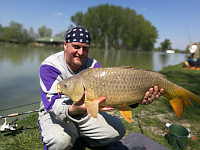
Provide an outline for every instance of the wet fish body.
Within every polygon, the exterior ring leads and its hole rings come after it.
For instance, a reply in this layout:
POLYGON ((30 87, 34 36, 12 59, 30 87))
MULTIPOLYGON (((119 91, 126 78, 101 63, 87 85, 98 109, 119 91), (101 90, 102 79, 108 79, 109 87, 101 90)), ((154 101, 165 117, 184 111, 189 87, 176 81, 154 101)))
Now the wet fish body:
POLYGON ((131 67, 111 67, 109 68, 94 68, 86 69, 75 75, 65 80, 58 83, 56 87, 57 91, 62 93, 70 97, 75 103, 81 100, 84 95, 84 99, 87 111, 90 114, 94 117, 97 117, 98 109, 99 108, 97 99, 102 96, 106 96, 106 100, 101 103, 100 102, 100 106, 109 106, 113 107, 118 108, 124 117, 130 122, 131 117, 131 113, 129 105, 140 102, 143 98, 146 92, 150 87, 154 87, 156 85, 160 88, 164 88, 164 92, 162 95, 168 99, 174 110, 179 119, 182 115, 186 105, 192 105, 191 101, 187 99, 190 97, 200 103, 200 97, 194 94, 180 86, 171 82, 163 75, 157 72, 144 70, 131 67))

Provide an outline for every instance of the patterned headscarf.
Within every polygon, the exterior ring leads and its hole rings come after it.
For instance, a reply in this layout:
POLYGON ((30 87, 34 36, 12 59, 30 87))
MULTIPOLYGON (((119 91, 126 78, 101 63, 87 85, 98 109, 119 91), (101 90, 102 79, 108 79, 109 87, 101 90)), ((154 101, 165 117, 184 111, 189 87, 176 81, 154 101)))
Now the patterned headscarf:
POLYGON ((66 30, 66 35, 65 39, 66 43, 77 42, 85 43, 90 44, 91 39, 90 38, 90 33, 84 28, 80 26, 76 26, 78 27, 74 27, 70 29, 67 31, 66 30))

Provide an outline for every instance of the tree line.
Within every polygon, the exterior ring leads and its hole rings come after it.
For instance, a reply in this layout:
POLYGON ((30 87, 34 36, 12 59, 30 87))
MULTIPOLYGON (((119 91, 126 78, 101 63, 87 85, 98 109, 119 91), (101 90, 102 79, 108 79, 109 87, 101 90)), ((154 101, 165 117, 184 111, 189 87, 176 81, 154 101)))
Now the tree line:
POLYGON ((44 25, 38 28, 38 33, 35 32, 32 26, 31 28, 30 26, 29 30, 23 27, 23 24, 18 23, 13 21, 11 21, 9 25, 10 26, 2 27, 1 23, 0 25, 0 41, 3 42, 9 42, 13 43, 26 44, 30 43, 34 41, 38 38, 40 37, 51 36, 52 34, 52 30, 49 28, 48 28, 45 26, 44 25))
MULTIPOLYGON (((76 14, 71 17, 71 21, 76 25, 83 26, 88 29, 91 35, 92 41, 92 46, 103 49, 121 49, 143 51, 141 50, 150 51, 154 49, 154 45, 158 36, 158 32, 156 28, 147 20, 140 14, 137 14, 136 11, 129 8, 124 8, 120 6, 117 6, 105 4, 106 5, 100 5, 92 7, 89 7, 85 13, 81 12, 74 13, 76 14)), ((5 41, 9 42, 27 44, 32 42, 36 39, 40 37, 46 37, 44 36, 50 37, 52 34, 52 30, 44 25, 38 28, 37 34, 32 27, 25 29, 22 24, 12 21, 11 21, 8 27, 3 27, 0 23, 0 41, 5 41)), ((165 47, 172 47, 170 42, 167 38, 161 45, 161 49, 165 47)), ((55 35, 64 37, 63 31, 55 35)))

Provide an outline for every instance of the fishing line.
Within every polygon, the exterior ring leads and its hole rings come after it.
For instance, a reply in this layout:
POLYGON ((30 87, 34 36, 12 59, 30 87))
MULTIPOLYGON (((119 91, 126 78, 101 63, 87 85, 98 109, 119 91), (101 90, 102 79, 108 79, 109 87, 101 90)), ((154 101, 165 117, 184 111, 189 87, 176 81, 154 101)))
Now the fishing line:
MULTIPOLYGON (((139 105, 139 112, 137 114, 135 113, 134 112, 135 116, 135 117, 138 123, 138 125, 140 129, 141 134, 144 134, 142 127, 139 120, 139 115, 138 115, 141 111, 141 105, 139 105)), ((133 110, 134 110, 134 109, 133 108, 133 110)))
MULTIPOLYGON (((145 134, 143 132, 143 130, 139 121, 139 115, 137 119, 137 120, 139 128, 140 128, 141 134, 145 134)), ((141 111, 141 104, 140 106, 140 113, 141 111)))
POLYGON ((186 30, 188 37, 190 43, 191 43, 191 39, 190 36, 189 31, 186 24, 185 25, 186 30))
POLYGON ((35 104, 39 103, 39 101, 37 102, 33 102, 31 103, 18 106, 16 106, 9 108, 1 110, 0 111, 0 112, 13 109, 22 107, 35 104))

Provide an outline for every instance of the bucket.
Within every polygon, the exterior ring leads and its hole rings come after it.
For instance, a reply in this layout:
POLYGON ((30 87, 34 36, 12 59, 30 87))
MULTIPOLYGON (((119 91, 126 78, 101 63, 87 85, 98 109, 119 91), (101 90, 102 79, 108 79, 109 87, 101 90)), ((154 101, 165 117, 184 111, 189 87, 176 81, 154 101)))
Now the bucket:
POLYGON ((180 150, 185 148, 186 146, 187 140, 189 133, 187 129, 182 126, 174 124, 173 124, 169 126, 168 141, 169 145, 172 146, 173 150, 174 149, 180 150))

